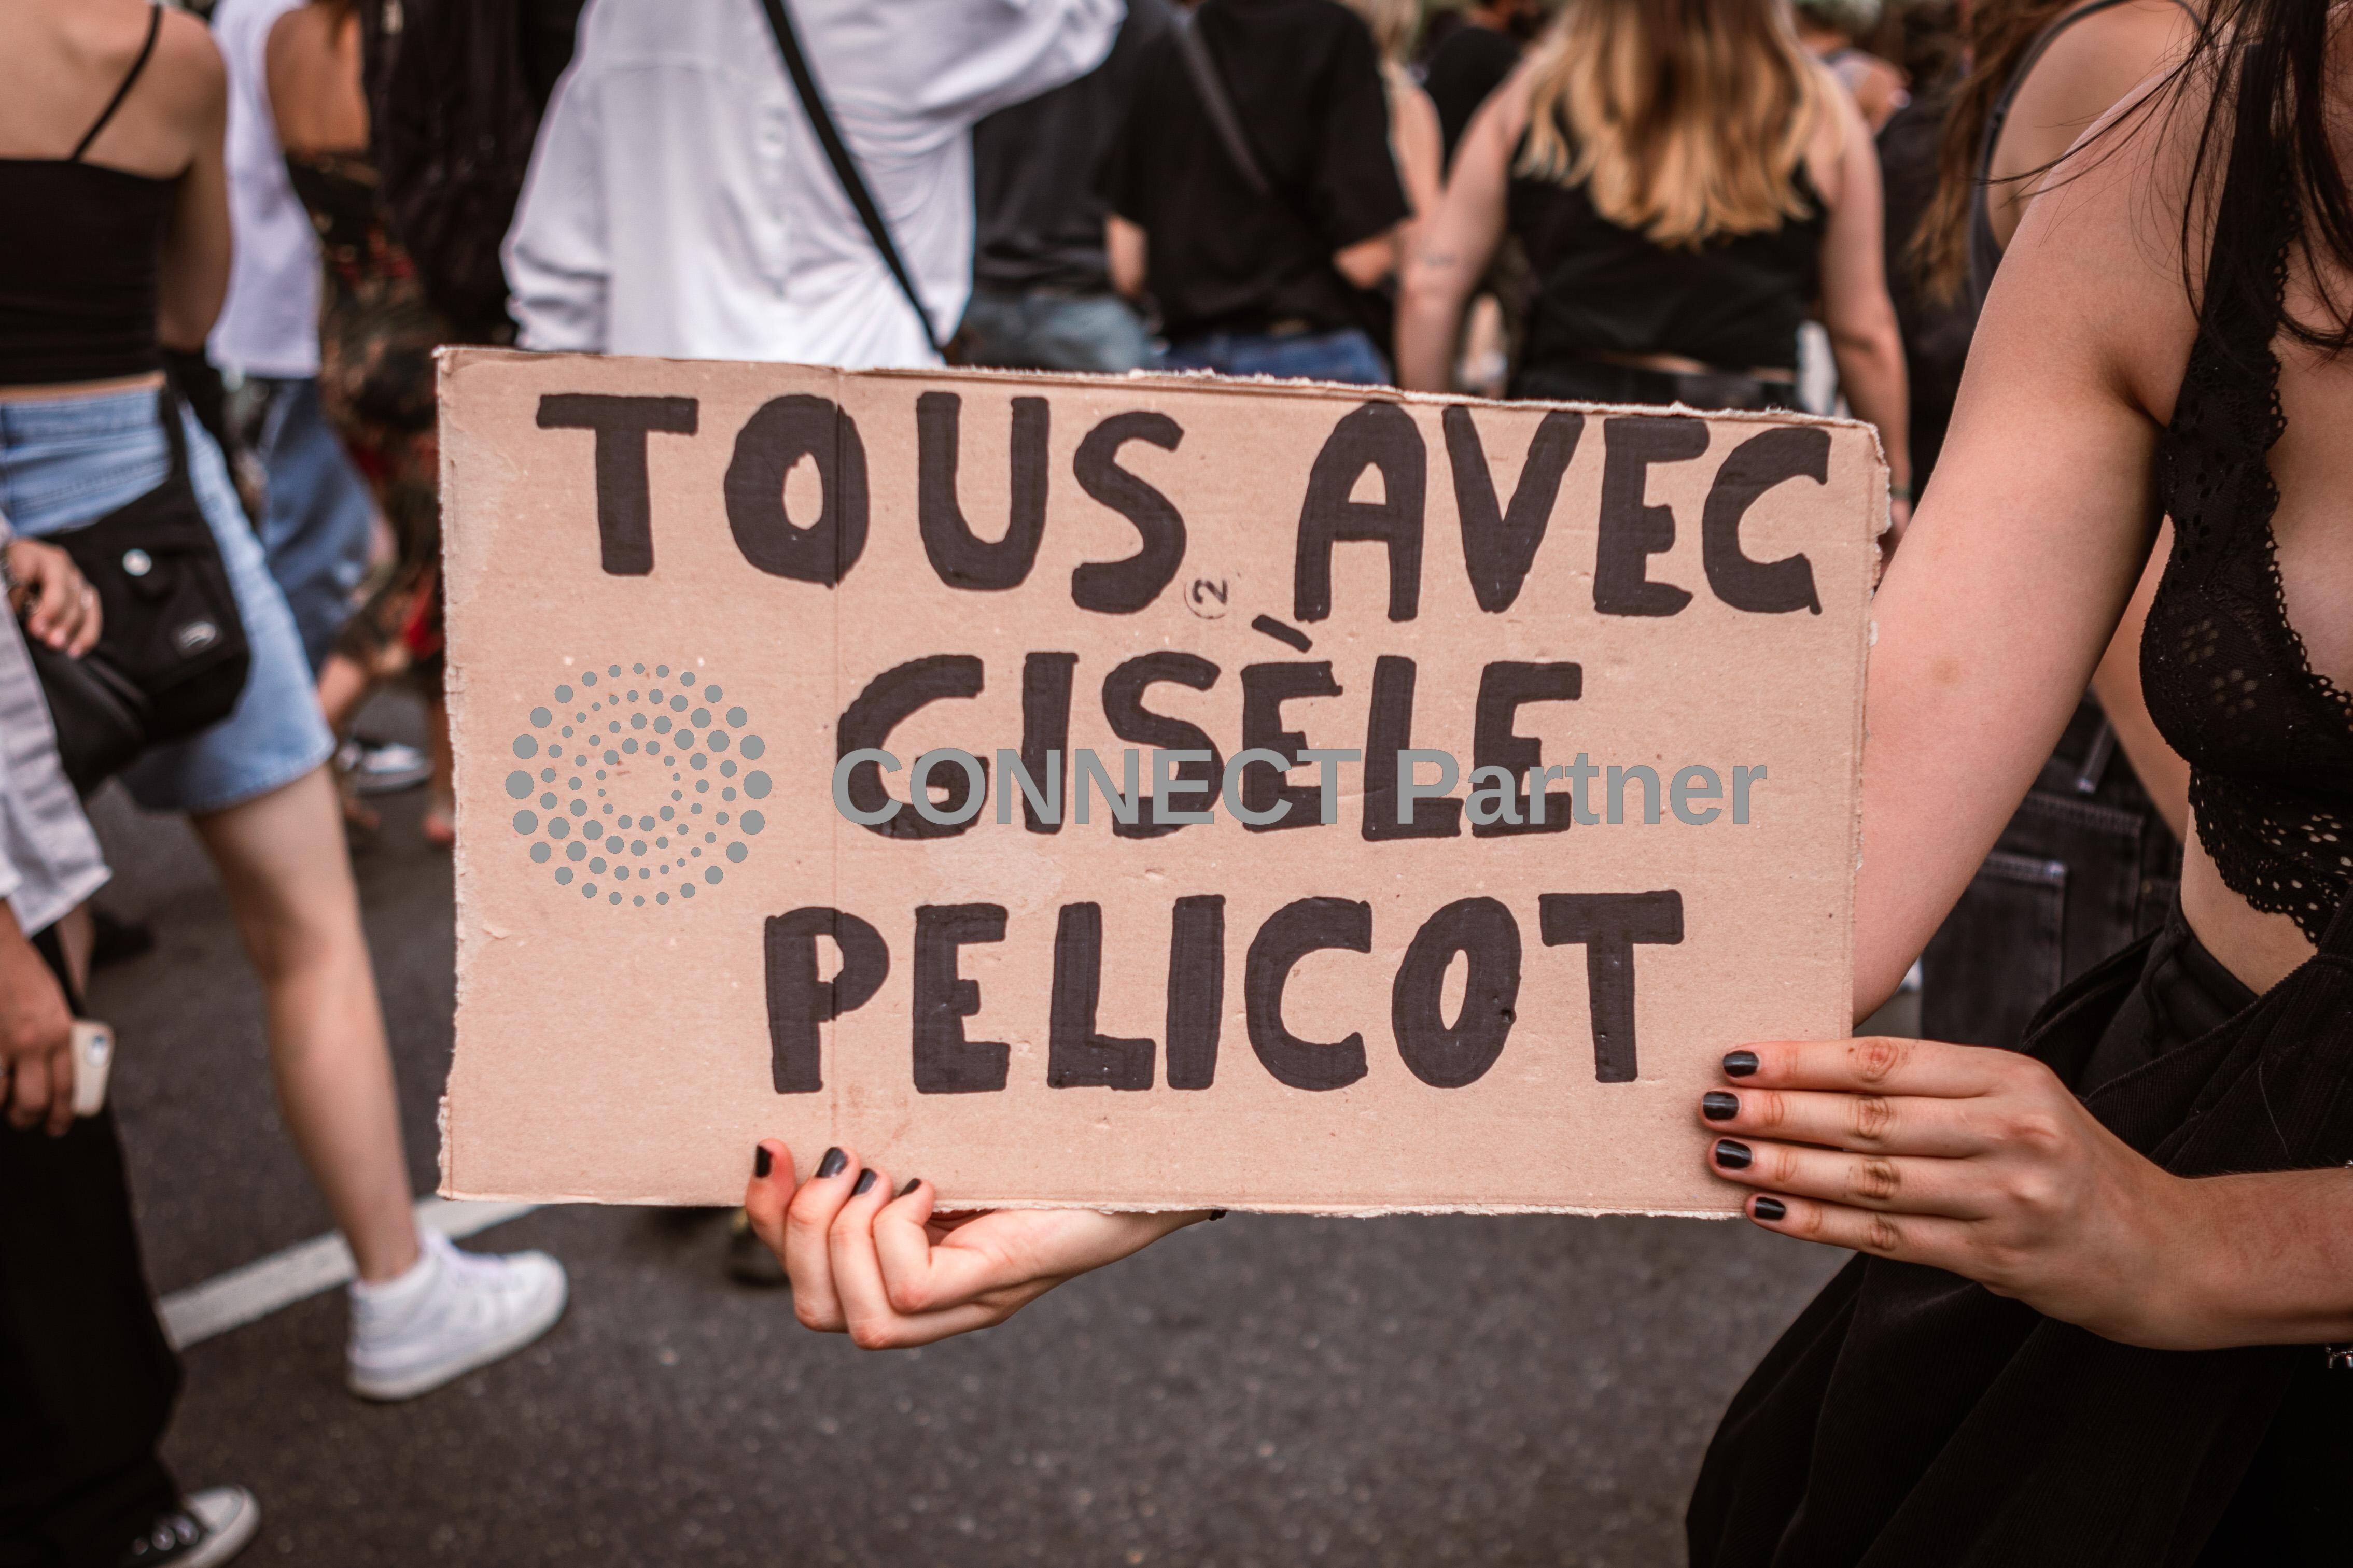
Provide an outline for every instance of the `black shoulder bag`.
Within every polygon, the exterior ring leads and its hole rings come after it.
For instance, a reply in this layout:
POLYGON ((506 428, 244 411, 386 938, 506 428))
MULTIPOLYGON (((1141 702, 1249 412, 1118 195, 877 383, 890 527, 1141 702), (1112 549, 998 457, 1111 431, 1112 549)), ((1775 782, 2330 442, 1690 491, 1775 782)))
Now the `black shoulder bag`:
POLYGON ((766 16, 804 111, 828 160, 838 182, 856 211, 871 241, 915 314, 927 344, 945 361, 951 362, 951 344, 942 342, 903 264, 885 220, 864 181, 854 158, 840 137, 798 42, 786 0, 762 0, 766 16))
POLYGON ((1174 19, 1176 46, 1189 78, 1220 145, 1230 163, 1254 195, 1263 199, 1274 195, 1273 187, 1254 155, 1237 110, 1216 64, 1198 29, 1193 14, 1180 11, 1174 19))
POLYGON ((154 745, 187 738, 228 717, 246 684, 251 655, 222 555, 189 480, 185 439, 177 402, 168 389, 159 394, 159 413, 170 445, 171 466, 164 483, 96 521, 45 540, 66 550, 99 595, 104 623, 99 642, 79 659, 27 639, 52 718, 66 777, 85 795, 154 745))

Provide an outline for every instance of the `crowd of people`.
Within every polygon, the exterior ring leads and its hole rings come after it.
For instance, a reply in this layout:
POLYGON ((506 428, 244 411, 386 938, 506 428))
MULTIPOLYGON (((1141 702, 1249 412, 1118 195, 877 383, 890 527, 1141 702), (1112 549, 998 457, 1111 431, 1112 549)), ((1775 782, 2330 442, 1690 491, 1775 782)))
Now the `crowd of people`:
MULTIPOLYGON (((185 815, 214 863, 268 1004, 270 1058, 287 1125, 354 1257, 347 1381, 364 1398, 414 1398, 546 1332, 566 1304, 554 1259, 470 1255, 417 1228, 350 855, 385 790, 425 788, 427 841, 451 842, 432 351, 447 343, 839 365, 1188 372, 1692 409, 1799 409, 1818 342, 1843 407, 1878 430, 1893 492, 1869 689, 1854 1004, 1866 1017, 1920 961, 1925 1039, 1738 1049, 1694 1113, 1756 1225, 1859 1252, 1749 1380, 1712 1447, 1688 1516, 1694 1563, 2341 1562, 2327 1502, 2353 1430, 2320 1343, 2353 1334, 2353 537, 2331 512, 2353 461, 2327 438, 2353 338, 2348 41, 2311 0, 1502 0, 1434 11, 1415 0, 221 0, 204 16, 141 0, 24 0, 0 12, 0 202, 19 215, 0 262, 0 1563, 216 1563, 251 1539, 259 1505, 234 1487, 185 1493, 156 1456, 179 1376, 148 1296, 111 1116, 73 1114, 72 1025, 100 938, 105 864, 76 798, 117 779, 143 810, 185 815), (422 754, 357 731, 370 694, 397 682, 423 700, 422 754)), ((800 1321, 880 1349, 969 1331, 1205 1215, 1023 1211, 934 1220, 929 1184, 762 1143, 726 1265, 747 1284, 788 1284, 800 1321)))

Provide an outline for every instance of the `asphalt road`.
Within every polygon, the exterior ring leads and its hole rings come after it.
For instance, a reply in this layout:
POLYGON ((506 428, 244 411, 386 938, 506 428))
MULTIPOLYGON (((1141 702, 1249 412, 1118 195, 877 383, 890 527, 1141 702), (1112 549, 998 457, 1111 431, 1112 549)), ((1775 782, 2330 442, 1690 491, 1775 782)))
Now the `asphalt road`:
MULTIPOLYGON (((341 1294, 318 1297, 188 1351, 188 1383, 166 1455, 189 1487, 232 1479, 259 1493, 265 1526, 249 1560, 322 1563, 1681 1563, 1683 1505, 1714 1421, 1751 1363, 1841 1258, 1729 1223, 1528 1217, 1324 1220, 1232 1215, 1050 1295, 1001 1329, 918 1352, 876 1356, 797 1326, 785 1295, 744 1291, 722 1278, 722 1215, 573 1207, 543 1209, 469 1245, 547 1247, 572 1269, 571 1313, 539 1346, 417 1403, 364 1406, 340 1386, 341 1294)), ((113 796, 97 813, 118 879, 103 902, 155 928, 158 949, 96 976, 92 1004, 124 1042, 115 1089, 154 1286, 170 1292, 320 1233, 328 1224, 273 1108, 259 998, 206 863, 183 824, 139 817, 113 796)), ((418 795, 387 801, 383 839, 355 857, 401 1082, 408 1155, 421 1193, 435 1170, 434 1106, 449 1057, 452 940, 448 861, 417 840, 418 795)), ((379 701, 377 725, 413 732, 413 711, 379 701)))

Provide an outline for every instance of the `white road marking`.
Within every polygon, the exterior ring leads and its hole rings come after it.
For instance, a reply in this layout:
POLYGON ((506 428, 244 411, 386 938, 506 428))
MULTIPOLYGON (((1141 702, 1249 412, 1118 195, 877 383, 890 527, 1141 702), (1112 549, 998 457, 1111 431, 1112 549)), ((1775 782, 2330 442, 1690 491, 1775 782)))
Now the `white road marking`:
MULTIPOLYGON (((342 1236, 329 1232, 165 1297, 160 1311, 167 1333, 176 1347, 184 1348, 257 1321, 298 1301, 344 1284, 353 1278, 355 1265, 342 1236)), ((455 1202, 430 1195, 417 1200, 415 1213, 417 1225, 454 1239, 469 1237, 532 1212, 537 1205, 524 1203, 455 1202)))

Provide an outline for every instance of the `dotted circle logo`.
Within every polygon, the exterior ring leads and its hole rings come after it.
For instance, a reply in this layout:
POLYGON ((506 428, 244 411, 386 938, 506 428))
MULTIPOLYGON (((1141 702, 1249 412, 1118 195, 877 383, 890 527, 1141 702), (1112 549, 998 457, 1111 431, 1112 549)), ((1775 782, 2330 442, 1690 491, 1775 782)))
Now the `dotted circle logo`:
POLYGON ((723 688, 684 668, 611 664, 552 687, 552 703, 533 707, 511 745, 517 764, 503 782, 516 806, 511 823, 533 864, 548 868, 554 884, 611 907, 642 909, 687 900, 724 880, 728 868, 744 864, 766 823, 762 805, 774 784, 757 765, 766 748, 743 707, 727 702, 723 688))

